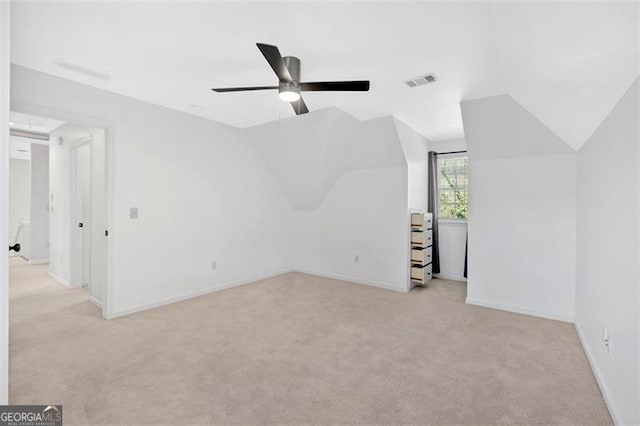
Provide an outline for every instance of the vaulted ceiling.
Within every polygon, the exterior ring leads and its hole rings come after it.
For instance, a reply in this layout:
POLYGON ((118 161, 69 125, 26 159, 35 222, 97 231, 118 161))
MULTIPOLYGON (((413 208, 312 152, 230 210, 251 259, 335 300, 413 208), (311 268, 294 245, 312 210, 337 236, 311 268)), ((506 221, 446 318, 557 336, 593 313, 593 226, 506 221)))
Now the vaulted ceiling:
POLYGON ((279 100, 275 92, 211 93, 212 86, 275 85, 275 76, 255 46, 256 41, 278 45, 283 54, 300 57, 304 80, 371 79, 370 93, 309 93, 304 96, 311 111, 333 105, 362 120, 391 114, 433 141, 463 136, 460 101, 507 93, 575 149, 588 138, 639 73, 638 2, 335 2, 309 3, 231 2, 193 3, 17 1, 12 3, 12 62, 35 69, 239 127, 247 127, 294 115, 290 106, 279 100), (439 80, 432 84, 409 89, 402 80, 432 72, 439 80), (76 66, 76 71, 61 67, 55 62, 76 66))

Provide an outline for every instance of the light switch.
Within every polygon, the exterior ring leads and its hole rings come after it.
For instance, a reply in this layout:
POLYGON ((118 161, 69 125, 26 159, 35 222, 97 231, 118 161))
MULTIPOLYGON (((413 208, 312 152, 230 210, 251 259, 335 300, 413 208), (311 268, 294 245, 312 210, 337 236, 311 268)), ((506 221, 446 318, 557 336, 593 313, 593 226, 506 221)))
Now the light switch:
POLYGON ((131 208, 130 209, 130 219, 137 219, 138 217, 138 209, 137 207, 133 207, 131 208))

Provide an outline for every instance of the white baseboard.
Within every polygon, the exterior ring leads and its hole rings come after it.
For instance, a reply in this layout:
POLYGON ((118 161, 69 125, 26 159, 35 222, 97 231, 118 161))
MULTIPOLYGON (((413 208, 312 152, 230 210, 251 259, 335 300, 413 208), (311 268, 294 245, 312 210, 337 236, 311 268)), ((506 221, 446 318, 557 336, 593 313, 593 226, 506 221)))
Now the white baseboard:
POLYGON ((293 272, 297 272, 312 275, 349 282, 357 284, 371 286, 388 290, 403 292, 408 292, 408 289, 402 287, 390 285, 386 283, 360 279, 358 278, 346 276, 341 275, 301 269, 296 268, 293 272))
POLYGON ((48 275, 52 278, 57 282, 65 287, 69 289, 70 289, 74 288, 70 285, 70 283, 65 280, 64 280, 51 272, 48 272, 48 275))
POLYGON ((575 321, 574 325, 587 359, 590 365, 606 404, 613 421, 615 425, 620 425, 624 424, 617 408, 612 398, 611 393, 605 382, 603 377, 596 363, 589 346, 579 324, 575 321))
POLYGON ((533 316, 565 322, 573 323, 574 319, 575 318, 565 315, 538 311, 522 308, 498 304, 491 302, 467 297, 466 302, 467 304, 511 312, 533 316))
POLYGON ((96 306, 100 308, 102 308, 102 302, 95 298, 96 297, 90 296, 89 299, 90 302, 96 306))
POLYGON ((28 260, 28 263, 32 265, 47 264, 49 263, 49 259, 36 259, 34 260, 28 260))
POLYGON ((461 277, 445 274, 440 273, 438 274, 434 274, 433 277, 436 278, 445 279, 455 281, 463 282, 467 283, 467 278, 460 276, 461 277))
POLYGON ((178 296, 168 298, 153 302, 141 304, 113 312, 107 319, 111 319, 121 317, 156 308, 182 301, 201 296, 211 293, 223 290, 248 284, 267 279, 287 273, 292 272, 291 268, 244 280, 235 281, 218 285, 214 287, 207 288, 194 291, 178 296))

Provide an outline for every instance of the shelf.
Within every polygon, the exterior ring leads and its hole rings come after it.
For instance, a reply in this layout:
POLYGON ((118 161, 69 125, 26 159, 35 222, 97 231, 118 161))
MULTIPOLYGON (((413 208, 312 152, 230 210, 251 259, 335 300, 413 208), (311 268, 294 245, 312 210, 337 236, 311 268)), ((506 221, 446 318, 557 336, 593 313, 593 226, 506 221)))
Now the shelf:
POLYGON ((415 285, 419 285, 424 286, 432 277, 432 250, 433 234, 432 225, 433 221, 431 213, 416 212, 411 213, 410 228, 410 281, 409 285, 411 288, 415 285))

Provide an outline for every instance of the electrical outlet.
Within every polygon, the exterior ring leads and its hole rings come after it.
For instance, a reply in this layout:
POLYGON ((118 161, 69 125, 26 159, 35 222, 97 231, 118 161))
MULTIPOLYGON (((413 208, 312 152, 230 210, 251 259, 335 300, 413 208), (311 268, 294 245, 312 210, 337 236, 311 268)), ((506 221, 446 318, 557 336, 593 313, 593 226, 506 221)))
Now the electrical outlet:
POLYGON ((355 255, 354 257, 354 261, 355 263, 359 263, 359 255, 355 255))
POLYGON ((609 334, 608 330, 605 326, 602 330, 602 341, 606 351, 610 353, 611 351, 611 343, 609 334))
POLYGON ((217 263, 215 260, 211 262, 211 266, 212 270, 216 270, 217 268, 217 263))
POLYGON ((138 209, 137 207, 133 207, 131 208, 130 209, 130 219, 137 219, 138 217, 138 209))

